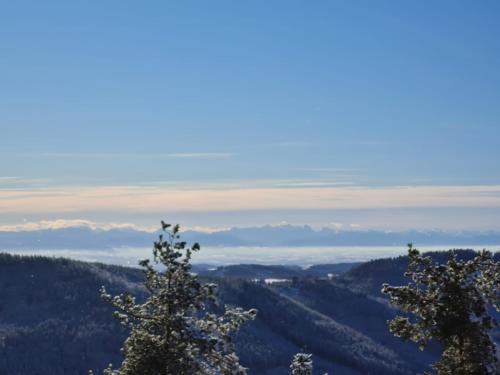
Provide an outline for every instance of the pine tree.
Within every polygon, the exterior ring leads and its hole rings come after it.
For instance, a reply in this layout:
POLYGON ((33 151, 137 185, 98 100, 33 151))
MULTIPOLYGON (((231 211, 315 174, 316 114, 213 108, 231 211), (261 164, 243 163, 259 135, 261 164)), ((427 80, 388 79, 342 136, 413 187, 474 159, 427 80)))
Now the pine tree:
MULTIPOLYGON (((295 354, 291 364, 290 365, 291 375, 313 375, 313 365, 312 354, 300 353, 295 354)), ((328 375, 326 372, 324 375, 328 375)))
POLYGON ((115 316, 131 330, 122 350, 124 354, 124 360, 119 369, 114 370, 110 367, 104 373, 108 375, 161 375, 184 374, 206 374, 241 375, 246 374, 246 369, 240 365, 232 340, 232 334, 237 331, 242 324, 256 316, 256 309, 247 310, 226 307, 223 315, 217 315, 206 308, 216 303, 216 284, 202 284, 191 271, 191 254, 201 249, 197 243, 187 248, 186 242, 180 241, 179 227, 162 222, 162 233, 154 244, 153 253, 154 265, 148 259, 140 262, 145 274, 144 284, 149 296, 144 303, 138 303, 133 295, 126 293, 113 297, 102 288, 102 297, 116 308, 115 316))
POLYGON ((422 256, 410 243, 408 252, 409 264, 405 275, 412 280, 407 286, 391 286, 384 284, 382 291, 389 295, 391 303, 410 315, 410 317, 398 316, 390 322, 390 329, 396 336, 418 343, 421 350, 425 348, 430 340, 434 339, 442 345, 443 351, 441 358, 433 367, 439 375, 483 375, 500 373, 496 348, 489 334, 490 330, 497 326, 497 322, 490 316, 489 311, 493 308, 500 312, 500 265, 493 258, 491 253, 484 250, 472 260, 468 261, 457 260, 455 253, 450 250, 448 262, 442 265, 434 263, 430 257, 422 256))
POLYGON ((303 353, 296 353, 294 357, 290 366, 291 375, 312 375, 313 367, 312 355, 303 353))

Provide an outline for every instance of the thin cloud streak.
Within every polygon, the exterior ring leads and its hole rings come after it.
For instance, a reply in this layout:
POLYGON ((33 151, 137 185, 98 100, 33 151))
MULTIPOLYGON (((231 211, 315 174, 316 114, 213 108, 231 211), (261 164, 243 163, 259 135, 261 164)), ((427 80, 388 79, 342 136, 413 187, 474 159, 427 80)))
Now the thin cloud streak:
POLYGON ((31 154, 23 154, 20 156, 30 156, 34 157, 39 156, 53 158, 81 158, 98 159, 105 158, 103 159, 126 158, 190 158, 205 159, 226 158, 230 158, 235 154, 224 152, 189 152, 167 153, 98 153, 100 152, 92 153, 83 153, 61 152, 49 152, 51 153, 31 154))
POLYGON ((492 186, 401 186, 377 188, 352 186, 306 187, 273 187, 210 189, 199 189, 147 186, 120 186, 49 188, 30 191, 13 189, 0 191, 0 210, 3 214, 46 213, 75 213, 79 212, 110 213, 163 213, 168 212, 219 211, 292 209, 346 209, 444 207, 500 207, 500 185, 492 186))
POLYGON ((51 182, 51 179, 45 178, 29 178, 17 176, 0 176, 0 190, 4 189, 8 189, 17 188, 23 187, 23 189, 27 187, 32 189, 36 187, 46 186, 47 184, 51 182))
POLYGON ((304 182, 288 182, 278 183, 274 186, 279 187, 290 187, 297 188, 318 187, 327 187, 342 186, 353 185, 353 182, 347 181, 331 182, 333 181, 306 181, 304 182))
POLYGON ((166 156, 173 158, 199 158, 204 159, 223 158, 229 158, 233 156, 233 154, 229 153, 171 153, 173 154, 169 154, 166 156))
POLYGON ((303 168, 291 168, 290 170, 296 171, 317 172, 356 172, 360 170, 356 168, 340 168, 334 167, 305 167, 303 168))

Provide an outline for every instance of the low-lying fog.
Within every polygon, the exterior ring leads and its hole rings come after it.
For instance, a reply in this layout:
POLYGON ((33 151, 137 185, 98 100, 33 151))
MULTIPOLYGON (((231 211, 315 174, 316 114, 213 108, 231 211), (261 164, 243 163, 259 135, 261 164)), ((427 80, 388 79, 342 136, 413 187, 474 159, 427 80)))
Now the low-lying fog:
MULTIPOLYGON (((406 254, 407 249, 403 246, 359 247, 344 246, 346 247, 202 247, 201 251, 193 255, 193 264, 208 264, 216 266, 235 264, 261 264, 268 265, 272 264, 308 266, 315 264, 337 263, 367 261, 373 259, 398 256, 406 254)), ((151 248, 130 248, 124 247, 110 250, 22 250, 8 251, 12 253, 19 254, 64 257, 87 261, 92 261, 131 266, 137 265, 138 260, 151 256, 151 248)), ((422 251, 428 251, 447 250, 453 248, 471 248, 477 250, 485 248, 492 251, 500 251, 500 245, 484 246, 469 246, 451 245, 449 246, 423 246, 418 248, 422 251)))

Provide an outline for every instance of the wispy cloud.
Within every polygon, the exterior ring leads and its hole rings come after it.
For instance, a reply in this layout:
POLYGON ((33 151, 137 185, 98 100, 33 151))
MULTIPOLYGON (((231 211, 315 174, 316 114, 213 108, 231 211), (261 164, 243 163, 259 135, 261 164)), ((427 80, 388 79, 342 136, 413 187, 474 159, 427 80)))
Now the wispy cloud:
POLYGON ((351 140, 341 140, 334 143, 340 144, 358 146, 383 146, 390 145, 394 144, 394 142, 386 140, 372 139, 355 139, 351 140))
POLYGON ((233 154, 229 153, 173 153, 171 154, 167 154, 168 157, 175 158, 189 158, 204 159, 225 158, 229 158, 233 156, 233 154))
POLYGON ((269 146, 274 147, 290 148, 294 148, 316 146, 337 145, 360 146, 382 146, 393 145, 395 142, 384 139, 337 139, 332 141, 322 140, 303 140, 305 141, 299 140, 295 141, 291 140, 287 141, 279 141, 270 143, 269 146))
MULTIPOLYGON (((130 158, 134 159, 147 158, 190 158, 205 159, 228 158, 232 157, 233 153, 221 152, 189 152, 167 153, 103 153, 99 152, 85 153, 61 152, 52 152, 48 153, 43 153, 38 156, 54 158, 82 158, 97 159, 130 158)), ((29 156, 36 156, 34 153, 29 156)))
POLYGON ((311 146, 315 144, 315 142, 309 141, 277 141, 279 142, 274 142, 269 145, 272 147, 292 148, 299 147, 306 147, 311 146))
POLYGON ((295 171, 309 172, 330 173, 341 173, 343 174, 345 173, 356 172, 360 170, 356 168, 328 167, 302 167, 300 168, 290 168, 290 170, 295 171))
POLYGON ((323 188, 329 187, 342 186, 353 185, 353 182, 343 181, 339 182, 331 181, 297 181, 293 182, 285 182, 277 183, 273 186, 278 187, 303 188, 312 187, 325 187, 323 188))
POLYGON ((47 178, 30 178, 19 176, 0 176, 0 189, 11 189, 15 187, 20 188, 20 187, 27 188, 34 188, 35 186, 39 186, 48 184, 51 180, 47 178))

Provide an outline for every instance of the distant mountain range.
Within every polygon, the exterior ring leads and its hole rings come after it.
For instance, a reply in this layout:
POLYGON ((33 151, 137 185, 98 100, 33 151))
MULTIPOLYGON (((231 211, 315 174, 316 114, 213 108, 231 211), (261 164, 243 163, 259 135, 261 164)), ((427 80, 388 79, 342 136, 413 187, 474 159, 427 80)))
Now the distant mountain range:
MULTIPOLYGON (((471 245, 495 245, 500 244, 500 231, 476 232, 471 231, 457 232, 449 232, 436 230, 391 232, 368 230, 338 230, 327 228, 316 230, 309 226, 284 225, 278 226, 267 225, 258 227, 234 228, 209 233, 193 231, 187 231, 183 233, 183 238, 189 242, 198 242, 205 246, 284 246, 288 247, 299 246, 404 246, 409 242, 415 243, 419 246, 430 245, 456 245, 461 247, 471 245)), ((78 226, 69 228, 26 231, 0 231, 0 250, 25 249, 101 249, 125 247, 148 247, 157 234, 145 231, 127 228, 111 229, 107 230, 95 229, 85 226, 78 226)))

